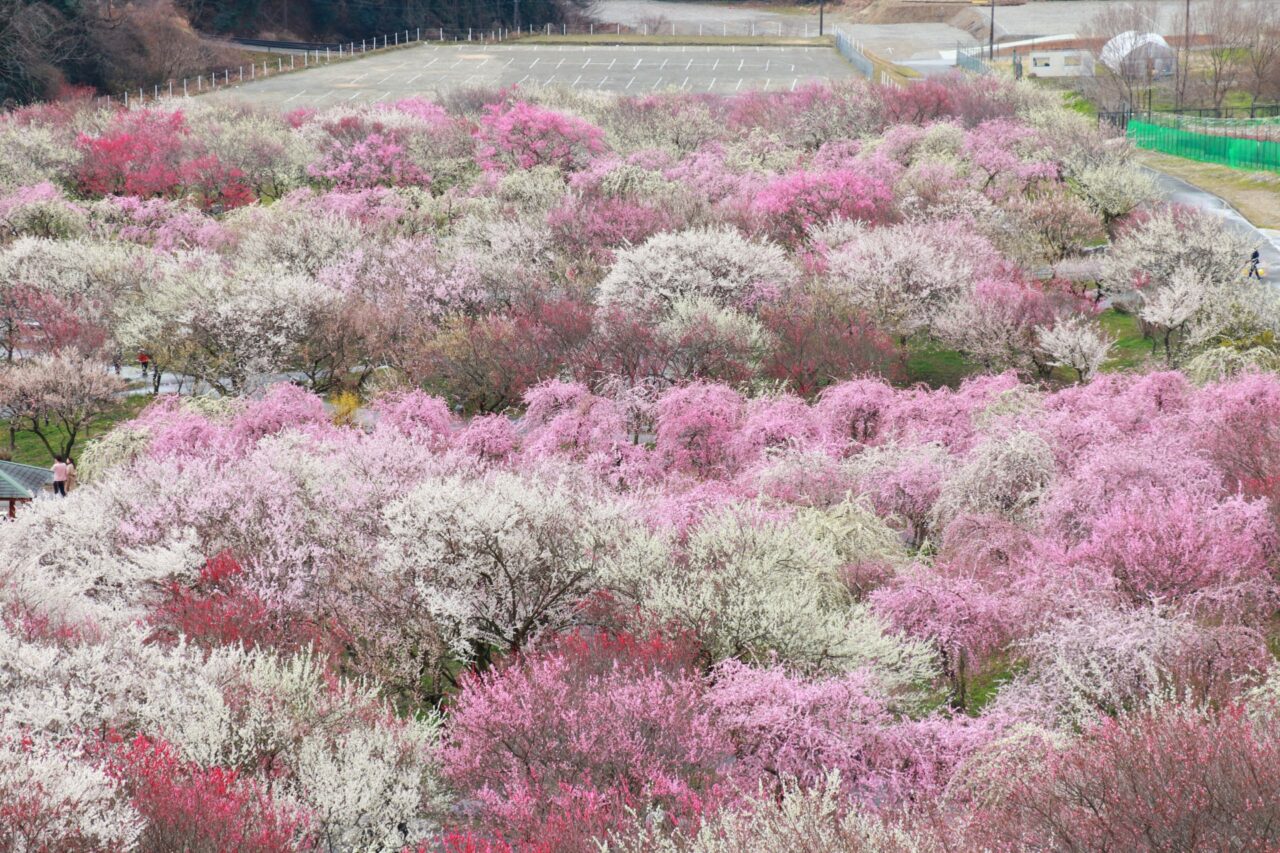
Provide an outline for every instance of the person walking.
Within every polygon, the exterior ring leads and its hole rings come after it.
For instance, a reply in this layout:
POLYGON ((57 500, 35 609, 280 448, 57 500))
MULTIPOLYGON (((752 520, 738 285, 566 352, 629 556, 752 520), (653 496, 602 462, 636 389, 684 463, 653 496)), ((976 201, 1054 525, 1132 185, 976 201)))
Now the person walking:
POLYGON ((66 488, 68 476, 68 465, 61 456, 57 456, 52 467, 54 494, 59 496, 66 497, 66 488))
POLYGON ((1260 263, 1261 259, 1259 249, 1254 249, 1250 258, 1247 277, 1261 280, 1260 267, 1260 263))
POLYGON ((76 467, 73 458, 68 456, 64 459, 67 467, 67 473, 65 489, 68 493, 76 488, 77 482, 76 480, 77 476, 76 467))

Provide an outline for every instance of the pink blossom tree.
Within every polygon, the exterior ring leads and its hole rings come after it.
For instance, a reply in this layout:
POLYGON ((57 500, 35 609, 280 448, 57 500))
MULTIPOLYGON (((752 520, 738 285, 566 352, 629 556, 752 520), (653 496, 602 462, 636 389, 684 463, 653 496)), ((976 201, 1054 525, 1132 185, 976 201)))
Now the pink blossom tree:
POLYGON ((1145 711, 1102 723, 1086 732, 1080 740, 1062 748, 1043 747, 1033 759, 998 764, 988 787, 999 794, 979 809, 969 844, 997 847, 1052 843, 1068 849, 1109 846, 1189 849, 1231 838, 1242 839, 1241 850, 1265 850, 1277 843, 1275 793, 1280 787, 1275 771, 1278 745, 1273 729, 1250 720, 1239 706, 1204 712, 1174 705, 1145 711))
POLYGON ((795 171, 767 183, 752 199, 750 213, 759 219, 762 230, 777 241, 794 246, 806 241, 810 230, 835 219, 878 225, 890 220, 893 214, 893 192, 891 186, 875 176, 858 170, 845 168, 828 171, 795 171))
POLYGON ((565 849, 588 849, 590 835, 619 825, 629 809, 649 813, 661 809, 665 819, 679 822, 692 817, 718 798, 723 769, 733 750, 731 742, 700 705, 703 683, 679 649, 661 640, 603 636, 570 637, 538 653, 515 659, 489 672, 465 678, 452 716, 451 739, 445 750, 445 772, 452 781, 481 804, 480 824, 514 843, 536 840, 539 833, 558 827, 565 849), (565 825, 569 817, 582 822, 574 828, 565 825))
POLYGON ((657 449, 676 469, 707 473, 732 469, 737 463, 733 445, 734 433, 742 422, 744 401, 737 393, 722 385, 696 384, 668 391, 657 401, 657 449))
POLYGON ((528 169, 538 165, 553 165, 568 171, 582 168, 590 158, 603 152, 605 145, 601 130, 582 119, 522 101, 511 103, 490 104, 486 106, 476 131, 477 146, 476 157, 482 167, 489 170, 528 169))

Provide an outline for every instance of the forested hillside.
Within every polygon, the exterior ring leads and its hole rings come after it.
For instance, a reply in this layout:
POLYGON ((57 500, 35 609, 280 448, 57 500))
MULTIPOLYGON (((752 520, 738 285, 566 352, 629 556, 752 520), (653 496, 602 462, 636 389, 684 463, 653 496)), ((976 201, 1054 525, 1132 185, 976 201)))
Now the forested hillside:
POLYGON ((584 0, 356 0, 178 0, 145 0, 133 3, 111 0, 0 0, 0 105, 12 105, 59 97, 75 86, 115 93, 232 64, 235 51, 201 35, 214 34, 322 41, 356 40, 401 29, 440 27, 447 29, 486 28, 502 25, 555 22, 583 14, 584 0))
POLYGON ((510 26, 518 19, 523 24, 561 21, 573 8, 582 9, 589 5, 581 0, 406 0, 395 2, 376 0, 184 0, 183 5, 195 25, 201 30, 241 35, 265 33, 307 38, 347 40, 364 38, 373 34, 420 27, 441 27, 450 29, 510 26))

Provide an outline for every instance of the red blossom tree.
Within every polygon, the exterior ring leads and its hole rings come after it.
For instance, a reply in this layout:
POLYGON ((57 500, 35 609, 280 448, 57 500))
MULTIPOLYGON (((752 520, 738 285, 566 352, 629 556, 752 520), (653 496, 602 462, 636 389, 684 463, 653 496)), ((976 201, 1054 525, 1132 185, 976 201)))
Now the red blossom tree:
POLYGON ((147 822, 140 842, 145 849, 190 851, 194 853, 228 853, 235 850, 256 853, 291 853, 316 847, 308 814, 276 802, 261 784, 242 777, 237 771, 218 767, 204 768, 181 758, 166 742, 139 736, 108 759, 108 766, 130 791, 134 806, 147 822))

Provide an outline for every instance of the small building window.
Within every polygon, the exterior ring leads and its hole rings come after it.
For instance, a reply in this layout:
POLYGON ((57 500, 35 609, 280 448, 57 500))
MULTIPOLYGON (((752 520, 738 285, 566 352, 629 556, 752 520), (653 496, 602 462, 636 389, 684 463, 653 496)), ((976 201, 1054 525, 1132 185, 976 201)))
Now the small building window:
POLYGON ((1051 59, 1048 57, 1033 57, 1032 62, 1033 67, 1038 68, 1047 68, 1051 67, 1051 59))
POLYGON ((1076 54, 1064 56, 1064 65, 1068 67, 1077 67, 1081 66, 1082 62, 1080 55, 1076 54))

